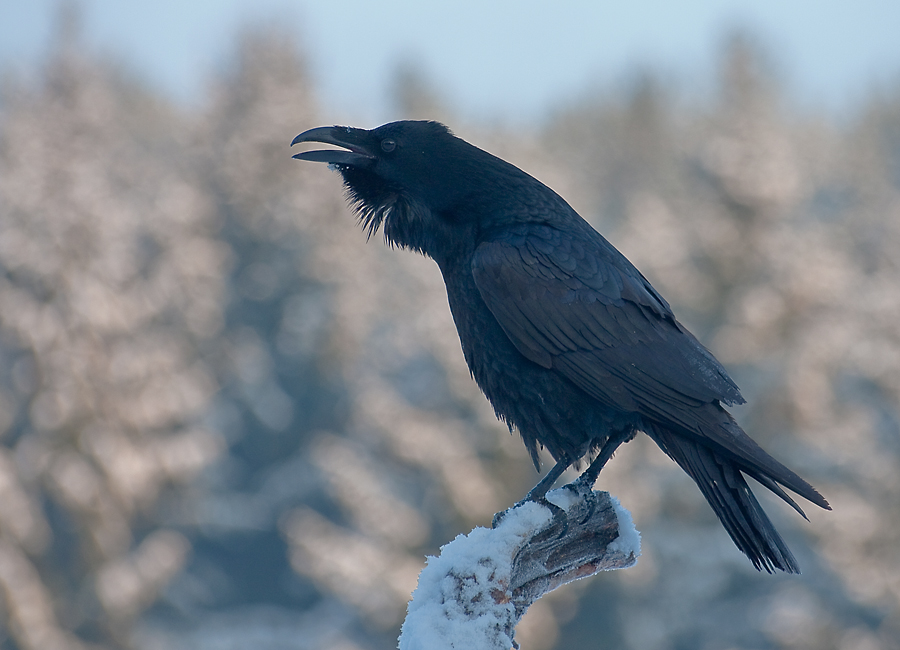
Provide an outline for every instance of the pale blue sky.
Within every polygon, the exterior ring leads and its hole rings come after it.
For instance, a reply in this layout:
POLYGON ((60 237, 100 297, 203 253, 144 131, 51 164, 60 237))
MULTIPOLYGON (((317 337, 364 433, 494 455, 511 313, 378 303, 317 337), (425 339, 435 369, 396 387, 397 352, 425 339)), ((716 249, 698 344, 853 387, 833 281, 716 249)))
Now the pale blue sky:
MULTIPOLYGON (((803 107, 821 107, 839 114, 855 107, 875 87, 900 86, 900 0, 644 0, 609 2, 539 2, 532 0, 456 0, 450 3, 407 0, 337 0, 321 1, 249 0, 82 0, 83 34, 90 46, 101 53, 120 56, 146 80, 181 101, 197 101, 215 67, 226 61, 241 25, 274 22, 299 35, 326 109, 335 119, 352 119, 364 126, 392 118, 386 88, 398 62, 408 57, 420 64, 464 116, 506 120, 537 119, 549 108, 594 87, 616 84, 636 69, 651 67, 677 79, 686 89, 700 91, 712 77, 717 54, 727 32, 740 25, 763 40, 793 101, 803 107)), ((58 3, 54 0, 0 0, 0 67, 33 68, 48 46, 58 3)))

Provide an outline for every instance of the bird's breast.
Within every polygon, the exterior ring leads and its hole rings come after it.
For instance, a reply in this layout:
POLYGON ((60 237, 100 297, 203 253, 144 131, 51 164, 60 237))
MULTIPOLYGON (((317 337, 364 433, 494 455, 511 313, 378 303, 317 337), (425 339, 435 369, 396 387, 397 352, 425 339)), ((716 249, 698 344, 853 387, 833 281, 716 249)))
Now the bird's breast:
POLYGON ((586 453, 593 439, 606 435, 611 421, 618 415, 591 398, 554 370, 537 364, 523 356, 508 337, 484 301, 469 270, 442 266, 450 307, 467 364, 473 377, 501 419, 519 430, 526 445, 535 457, 538 444, 545 446, 557 460, 565 456, 575 459, 586 453))

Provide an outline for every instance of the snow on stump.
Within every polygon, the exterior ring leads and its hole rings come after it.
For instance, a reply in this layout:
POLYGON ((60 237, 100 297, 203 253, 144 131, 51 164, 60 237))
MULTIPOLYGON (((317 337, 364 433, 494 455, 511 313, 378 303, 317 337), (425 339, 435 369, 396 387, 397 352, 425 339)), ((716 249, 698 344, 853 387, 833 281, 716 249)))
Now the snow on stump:
POLYGON ((629 568, 640 554, 640 537, 634 526, 630 513, 606 492, 591 492, 576 483, 547 493, 547 500, 565 511, 565 516, 556 515, 546 506, 531 501, 506 512, 495 529, 478 528, 442 547, 440 557, 429 557, 419 577, 399 639, 399 650, 507 650, 517 646, 514 641, 515 626, 533 602, 563 584, 606 570, 629 568))

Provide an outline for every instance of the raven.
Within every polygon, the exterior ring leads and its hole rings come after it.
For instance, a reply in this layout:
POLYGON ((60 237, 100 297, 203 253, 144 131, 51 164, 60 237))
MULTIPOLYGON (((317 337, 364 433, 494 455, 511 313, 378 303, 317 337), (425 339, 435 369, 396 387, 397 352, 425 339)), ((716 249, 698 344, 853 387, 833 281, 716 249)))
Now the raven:
POLYGON ((342 175, 349 201, 370 236, 381 228, 387 243, 429 256, 439 265, 468 368, 500 419, 518 430, 539 471, 538 444, 546 448, 557 463, 525 498, 540 499, 567 467, 586 456, 597 455, 581 478, 591 484, 616 448, 642 430, 696 482, 735 544, 759 570, 799 573, 797 562, 753 495, 743 475, 750 476, 806 516, 782 486, 825 509, 831 506, 812 486, 761 449, 721 406, 745 403, 738 388, 715 357, 676 319, 668 303, 635 267, 556 193, 522 170, 453 135, 447 127, 434 121, 398 121, 370 130, 340 126, 314 128, 300 134, 290 143, 326 143, 342 149, 312 150, 293 155, 295 159, 327 163, 342 175))

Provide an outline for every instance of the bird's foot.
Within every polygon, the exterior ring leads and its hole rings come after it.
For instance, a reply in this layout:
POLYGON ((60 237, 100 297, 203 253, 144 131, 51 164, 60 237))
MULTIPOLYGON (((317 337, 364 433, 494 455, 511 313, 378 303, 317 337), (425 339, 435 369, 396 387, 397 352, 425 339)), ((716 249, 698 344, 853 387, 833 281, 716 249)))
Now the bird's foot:
POLYGON ((492 529, 496 529, 509 513, 516 509, 521 507, 527 503, 534 502, 540 503, 540 501, 530 498, 530 494, 509 508, 503 511, 495 513, 491 525, 492 529))
POLYGON ((593 480, 585 480, 583 475, 576 480, 562 487, 572 493, 575 497, 583 502, 588 506, 586 512, 579 522, 579 525, 583 525, 593 516, 596 506, 596 497, 593 491, 593 480))
POLYGON ((560 536, 564 535, 568 528, 568 519, 566 511, 562 508, 546 499, 545 495, 533 498, 529 495, 506 510, 496 513, 493 518, 491 527, 496 529, 510 512, 528 503, 536 503, 543 506, 551 511, 552 520, 546 529, 551 530, 561 530, 560 536))
POLYGON ((496 528, 508 512, 529 502, 534 502, 544 505, 554 513, 554 520, 557 520, 560 516, 565 517, 565 511, 562 509, 546 500, 545 495, 554 483, 570 464, 569 458, 563 458, 557 462, 553 468, 528 493, 524 498, 509 509, 505 511, 495 514, 492 523, 492 528, 496 528))

